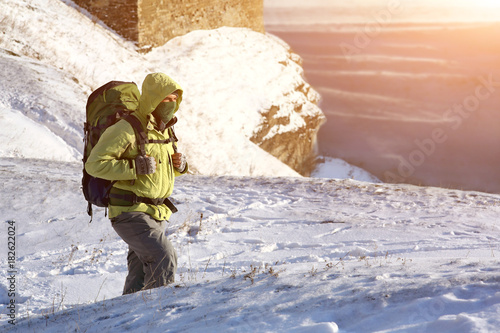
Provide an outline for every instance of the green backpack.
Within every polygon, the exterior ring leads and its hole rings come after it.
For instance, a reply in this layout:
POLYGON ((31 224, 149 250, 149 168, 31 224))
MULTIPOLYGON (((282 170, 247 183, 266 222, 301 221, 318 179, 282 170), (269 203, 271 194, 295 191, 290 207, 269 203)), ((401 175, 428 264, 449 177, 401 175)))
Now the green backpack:
POLYGON ((101 207, 107 207, 109 203, 109 191, 115 182, 91 176, 85 171, 85 164, 89 156, 92 149, 97 143, 103 132, 110 126, 123 119, 129 122, 135 130, 138 143, 141 147, 146 140, 147 142, 147 136, 137 118, 131 115, 137 108, 140 96, 139 90, 136 84, 132 82, 112 81, 102 86, 97 89, 89 96, 86 107, 86 121, 84 124, 84 142, 83 165, 82 190, 85 198, 88 203, 87 212, 92 219, 93 215, 92 208, 92 204, 101 207))

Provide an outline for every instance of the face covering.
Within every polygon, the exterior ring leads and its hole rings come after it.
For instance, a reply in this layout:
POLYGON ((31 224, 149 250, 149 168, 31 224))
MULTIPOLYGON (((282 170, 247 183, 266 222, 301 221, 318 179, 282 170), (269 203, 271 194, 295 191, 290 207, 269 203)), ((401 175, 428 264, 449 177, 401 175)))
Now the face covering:
POLYGON ((176 106, 176 102, 161 102, 155 110, 155 114, 166 124, 174 117, 174 113, 176 106))

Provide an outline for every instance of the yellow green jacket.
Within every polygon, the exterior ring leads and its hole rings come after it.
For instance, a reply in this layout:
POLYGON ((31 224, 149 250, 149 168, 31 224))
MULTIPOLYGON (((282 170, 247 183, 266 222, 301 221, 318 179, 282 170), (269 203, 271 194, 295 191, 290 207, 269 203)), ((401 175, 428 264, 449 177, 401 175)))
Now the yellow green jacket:
MULTIPOLYGON (((135 159, 139 153, 136 136, 133 127, 125 119, 120 121, 106 129, 92 150, 85 165, 86 171, 92 176, 114 181, 112 192, 118 189, 130 191, 140 197, 155 198, 165 198, 171 196, 174 186, 175 177, 181 174, 173 166, 171 155, 174 153, 173 144, 149 143, 145 145, 146 154, 155 158, 157 165, 155 173, 146 175, 136 175, 135 159)), ((168 76, 162 73, 155 73, 147 75, 142 86, 142 91, 137 110, 133 113, 141 122, 150 140, 165 140, 169 138, 168 130, 161 131, 158 127, 155 119, 151 114, 164 98, 175 91, 179 92, 176 108, 176 112, 182 99, 182 88, 168 76)), ((109 218, 113 218, 124 212, 145 212, 157 220, 168 220, 172 213, 166 205, 153 205, 142 203, 138 203, 131 206, 117 206, 109 205, 109 218)), ((187 166, 183 173, 187 172, 187 166)))

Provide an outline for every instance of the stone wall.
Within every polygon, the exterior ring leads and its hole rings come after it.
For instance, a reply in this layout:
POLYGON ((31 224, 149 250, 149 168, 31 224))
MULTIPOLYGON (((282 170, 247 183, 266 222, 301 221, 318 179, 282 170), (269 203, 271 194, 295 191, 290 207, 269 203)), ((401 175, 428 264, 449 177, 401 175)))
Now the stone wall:
POLYGON ((112 29, 125 38, 132 41, 138 41, 139 36, 138 25, 138 6, 136 0, 73 0, 77 5, 83 8, 103 22, 112 29))
POLYGON ((139 20, 139 45, 147 45, 149 44, 153 46, 162 45, 165 41, 177 36, 183 35, 194 30, 214 29, 222 26, 239 27, 247 27, 260 32, 264 32, 263 13, 263 0, 174 0, 170 1, 164 0, 138 0, 139 4, 139 10, 138 14, 139 20))
POLYGON ((214 29, 222 26, 239 27, 246 27, 260 32, 264 32, 263 11, 263 0, 73 0, 76 4, 90 12, 118 33, 127 39, 137 42, 139 47, 162 45, 171 38, 182 35, 194 30, 207 29, 214 29))

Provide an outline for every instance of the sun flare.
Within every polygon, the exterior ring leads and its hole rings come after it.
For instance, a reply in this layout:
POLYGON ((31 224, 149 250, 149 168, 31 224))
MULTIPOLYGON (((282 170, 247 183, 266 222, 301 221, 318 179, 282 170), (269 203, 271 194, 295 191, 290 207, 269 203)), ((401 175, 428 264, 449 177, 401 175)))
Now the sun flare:
POLYGON ((471 8, 499 8, 500 6, 500 1, 496 0, 477 0, 473 1, 467 0, 461 0, 457 1, 449 2, 450 5, 457 5, 462 7, 471 8))
POLYGON ((473 6, 477 6, 492 7, 500 7, 500 2, 496 0, 481 0, 479 1, 473 2, 469 5, 473 6))

